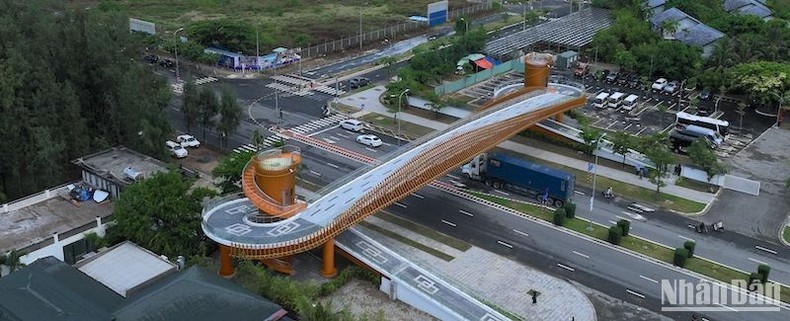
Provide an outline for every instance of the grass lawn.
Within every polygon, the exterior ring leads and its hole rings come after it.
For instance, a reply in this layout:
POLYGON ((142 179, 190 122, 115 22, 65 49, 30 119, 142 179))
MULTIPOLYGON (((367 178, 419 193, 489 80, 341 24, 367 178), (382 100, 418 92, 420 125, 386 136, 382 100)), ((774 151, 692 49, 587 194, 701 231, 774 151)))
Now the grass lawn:
POLYGON ((450 236, 440 233, 435 230, 399 217, 385 211, 381 211, 373 215, 376 217, 383 220, 400 226, 411 231, 461 251, 466 251, 471 248, 470 244, 450 236))
MULTIPOLYGON (((735 270, 709 261, 696 258, 687 259, 685 269, 698 273, 729 284, 734 279, 748 280, 748 275, 735 270)), ((631 236, 621 238, 620 246, 624 248, 656 259, 669 264, 673 263, 674 250, 655 243, 631 236)), ((511 201, 492 195, 475 192, 466 192, 466 193, 510 208, 550 222, 552 218, 552 212, 534 205, 511 201)), ((593 224, 593 231, 588 230, 589 222, 574 218, 565 220, 564 227, 601 240, 606 240, 608 235, 608 227, 593 224)), ((780 295, 782 301, 790 303, 790 288, 782 287, 780 295)))
POLYGON ((381 234, 405 244, 409 246, 420 250, 446 261, 451 261, 454 257, 443 252, 437 250, 429 246, 419 243, 408 238, 404 236, 365 221, 357 223, 363 227, 381 234))
POLYGON ((786 242, 790 242, 790 226, 785 226, 785 227, 783 231, 783 237, 786 242))
MULTIPOLYGON (((374 113, 369 113, 361 118, 361 121, 388 129, 394 133, 397 129, 397 123, 394 118, 374 113)), ((434 132, 432 128, 425 127, 411 123, 400 121, 401 128, 401 132, 408 135, 410 137, 420 137, 434 132)))

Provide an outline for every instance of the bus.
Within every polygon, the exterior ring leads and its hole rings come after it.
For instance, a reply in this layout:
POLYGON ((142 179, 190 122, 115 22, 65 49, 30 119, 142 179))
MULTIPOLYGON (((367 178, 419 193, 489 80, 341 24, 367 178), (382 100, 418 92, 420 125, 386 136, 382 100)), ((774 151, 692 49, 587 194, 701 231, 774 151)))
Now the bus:
POLYGON ((593 102, 594 107, 599 108, 605 108, 605 107, 607 103, 607 99, 610 95, 608 93, 602 92, 596 96, 593 102))
POLYGON ((633 109, 637 104, 636 102, 638 98, 638 96, 632 94, 625 98, 625 99, 622 104, 623 111, 624 110, 629 111, 633 109))
POLYGON ((727 136, 729 133, 729 122, 722 120, 708 117, 704 117, 692 115, 684 112, 678 112, 676 115, 676 124, 681 125, 693 125, 706 128, 713 130, 717 132, 723 136, 727 136))

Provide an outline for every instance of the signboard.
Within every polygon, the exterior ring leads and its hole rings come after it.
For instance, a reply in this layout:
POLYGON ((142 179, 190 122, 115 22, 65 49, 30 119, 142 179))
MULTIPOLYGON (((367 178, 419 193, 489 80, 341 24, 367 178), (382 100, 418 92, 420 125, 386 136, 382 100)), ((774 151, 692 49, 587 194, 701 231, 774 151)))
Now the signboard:
POLYGON ((427 10, 427 14, 429 26, 433 26, 445 23, 448 19, 448 14, 449 2, 447 0, 428 4, 427 10))
POLYGON ((156 33, 155 28, 155 24, 151 22, 130 18, 129 23, 130 32, 142 32, 147 33, 153 35, 156 33))

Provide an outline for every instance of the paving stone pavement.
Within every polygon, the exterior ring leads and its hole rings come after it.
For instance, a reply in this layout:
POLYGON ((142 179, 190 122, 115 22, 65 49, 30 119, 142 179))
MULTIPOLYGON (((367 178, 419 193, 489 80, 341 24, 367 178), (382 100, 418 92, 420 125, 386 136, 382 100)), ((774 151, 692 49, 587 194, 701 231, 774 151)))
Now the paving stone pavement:
MULTIPOLYGON (((526 320, 543 321, 562 321, 566 320, 585 321, 596 321, 596 312, 592 303, 583 292, 568 282, 507 258, 477 247, 472 247, 465 251, 461 251, 427 237, 373 216, 366 219, 368 222, 454 257, 449 262, 393 239, 387 243, 390 248, 412 261, 419 262, 420 266, 443 277, 446 281, 457 286, 472 296, 484 299, 526 320), (539 291, 538 303, 533 305, 527 292, 532 289, 539 291)), ((379 234, 382 239, 387 237, 379 234)))

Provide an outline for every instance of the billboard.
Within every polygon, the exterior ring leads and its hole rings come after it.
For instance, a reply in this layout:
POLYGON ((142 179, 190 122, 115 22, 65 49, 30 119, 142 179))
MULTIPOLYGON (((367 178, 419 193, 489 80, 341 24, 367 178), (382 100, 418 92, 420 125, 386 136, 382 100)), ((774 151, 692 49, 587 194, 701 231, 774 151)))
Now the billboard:
POLYGON ((132 18, 130 18, 129 21, 130 32, 142 32, 147 33, 153 35, 156 33, 155 28, 155 24, 150 22, 145 21, 132 18))
POLYGON ((427 14, 429 26, 433 26, 445 23, 448 19, 448 12, 449 4, 447 0, 433 3, 427 5, 427 14))

